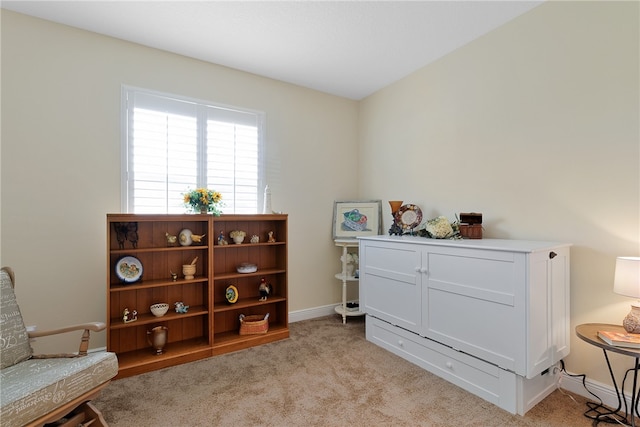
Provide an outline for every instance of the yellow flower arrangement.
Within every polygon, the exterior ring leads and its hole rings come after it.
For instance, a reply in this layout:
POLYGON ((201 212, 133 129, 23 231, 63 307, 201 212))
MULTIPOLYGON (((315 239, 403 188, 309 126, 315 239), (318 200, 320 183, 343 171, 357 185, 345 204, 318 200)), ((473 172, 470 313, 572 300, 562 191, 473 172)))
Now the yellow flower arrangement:
POLYGON ((209 212, 218 217, 222 212, 220 209, 222 205, 222 194, 214 190, 210 190, 206 188, 199 188, 189 191, 184 194, 184 205, 196 213, 204 213, 209 212))

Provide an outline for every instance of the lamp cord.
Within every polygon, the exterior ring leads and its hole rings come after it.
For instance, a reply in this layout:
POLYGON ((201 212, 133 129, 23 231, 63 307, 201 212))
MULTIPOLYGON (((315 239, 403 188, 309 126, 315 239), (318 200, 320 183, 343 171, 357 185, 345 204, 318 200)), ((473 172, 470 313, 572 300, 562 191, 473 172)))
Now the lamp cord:
MULTIPOLYGON (((609 423, 615 423, 627 426, 626 420, 626 416, 622 416, 611 412, 609 413, 602 413, 597 410, 600 408, 606 408, 602 400, 586 386, 586 374, 572 374, 566 371, 564 360, 560 360, 561 367, 560 371, 570 377, 576 378, 580 378, 584 389, 592 396, 593 396, 598 403, 586 401, 586 404, 589 409, 584 412, 584 416, 595 421, 601 421, 609 423), (606 418, 601 418, 601 416, 606 416, 606 418), (590 413, 596 413, 593 415, 590 413)), ((621 392, 624 400, 625 414, 626 415, 628 407, 626 398, 624 394, 624 389, 628 374, 639 367, 634 368, 629 368, 624 375, 621 387, 621 392)), ((558 388, 563 395, 567 396, 577 404, 579 404, 574 397, 560 388, 561 378, 558 382, 558 388)), ((634 410, 634 402, 631 402, 631 410, 634 410)))

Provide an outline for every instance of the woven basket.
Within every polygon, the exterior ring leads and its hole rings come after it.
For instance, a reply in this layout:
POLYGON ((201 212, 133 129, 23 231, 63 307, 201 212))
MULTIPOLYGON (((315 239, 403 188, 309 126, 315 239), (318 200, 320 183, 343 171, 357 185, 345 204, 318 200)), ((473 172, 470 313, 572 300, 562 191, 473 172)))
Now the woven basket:
POLYGON ((240 323, 239 335, 263 334, 266 334, 268 330, 269 326, 268 318, 269 314, 268 313, 265 315, 250 315, 246 316, 242 314, 239 316, 240 323))

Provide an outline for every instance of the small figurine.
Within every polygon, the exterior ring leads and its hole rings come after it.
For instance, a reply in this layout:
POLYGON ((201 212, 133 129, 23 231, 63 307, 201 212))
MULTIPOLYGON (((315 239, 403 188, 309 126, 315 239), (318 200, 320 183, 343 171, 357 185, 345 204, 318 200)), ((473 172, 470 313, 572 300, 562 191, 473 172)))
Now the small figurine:
POLYGON ((177 281, 178 274, 173 272, 174 271, 170 270, 170 274, 172 279, 172 281, 177 281))
POLYGON ((133 248, 137 248, 138 234, 137 232, 138 228, 138 222, 115 222, 114 226, 116 233, 116 238, 120 249, 124 249, 124 243, 126 239, 131 242, 133 248))
POLYGON ((114 228, 116 232, 116 237, 118 244, 119 249, 124 249, 124 243, 126 240, 126 231, 127 227, 126 227, 125 223, 118 222, 114 222, 114 228))
POLYGON ((273 243, 277 241, 276 240, 274 236, 274 232, 273 231, 269 231, 268 234, 268 241, 269 243, 273 243))
POLYGON ((127 228, 126 237, 129 242, 131 242, 133 248, 137 248, 137 244, 139 236, 138 235, 138 223, 136 222, 129 222, 131 223, 127 223, 127 228))
POLYGON ((174 246, 177 242, 177 236, 173 235, 171 235, 167 232, 165 234, 167 241, 167 245, 170 246, 174 246))
POLYGON ((269 295, 272 291, 272 287, 271 284, 266 283, 264 276, 261 280, 259 287, 260 298, 259 301, 266 301, 269 295))
POLYGON ((221 231, 218 238, 218 245, 228 245, 228 243, 225 238, 224 233, 225 232, 221 231))
POLYGON ((201 235, 192 235, 191 237, 193 242, 196 243, 202 243, 202 239, 207 235, 205 234, 201 235))
POLYGON ((183 302, 175 302, 174 304, 176 313, 187 313, 188 311, 189 306, 184 304, 183 302))
POLYGON ((123 312, 123 322, 125 323, 129 323, 137 320, 137 310, 134 309, 131 313, 128 308, 125 308, 123 312))
POLYGON ((259 243, 259 236, 255 235, 252 235, 250 239, 250 242, 253 243, 259 243))
POLYGON ((403 230, 401 226, 399 225, 394 221, 394 222, 390 228, 389 231, 389 235, 396 235, 400 236, 403 235, 403 230))

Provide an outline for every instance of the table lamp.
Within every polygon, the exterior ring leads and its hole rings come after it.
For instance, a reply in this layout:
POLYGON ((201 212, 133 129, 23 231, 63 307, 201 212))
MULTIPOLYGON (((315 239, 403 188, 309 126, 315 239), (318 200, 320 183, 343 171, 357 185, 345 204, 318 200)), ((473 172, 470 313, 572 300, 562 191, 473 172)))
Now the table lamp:
MULTIPOLYGON (((640 299, 640 257, 617 257, 614 280, 614 292, 623 295, 640 299)), ((631 304, 631 310, 623 321, 623 325, 626 331, 630 333, 640 333, 640 301, 631 304)))

